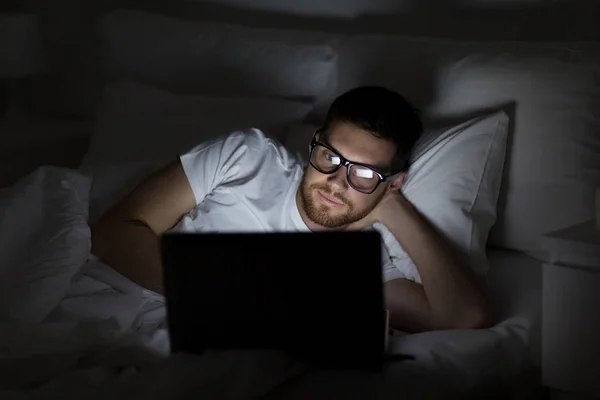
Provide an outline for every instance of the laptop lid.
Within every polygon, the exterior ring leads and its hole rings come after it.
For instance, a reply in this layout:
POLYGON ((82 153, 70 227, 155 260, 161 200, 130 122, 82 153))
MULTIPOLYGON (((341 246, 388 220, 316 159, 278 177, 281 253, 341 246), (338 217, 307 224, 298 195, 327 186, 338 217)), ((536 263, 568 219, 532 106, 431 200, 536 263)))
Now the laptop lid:
POLYGON ((375 231, 356 232, 290 233, 212 233, 192 234, 172 233, 161 236, 161 247, 171 348, 173 352, 201 353, 207 349, 271 349, 282 350, 301 360, 317 364, 323 368, 381 370, 387 337, 384 307, 381 262, 381 236, 375 231))

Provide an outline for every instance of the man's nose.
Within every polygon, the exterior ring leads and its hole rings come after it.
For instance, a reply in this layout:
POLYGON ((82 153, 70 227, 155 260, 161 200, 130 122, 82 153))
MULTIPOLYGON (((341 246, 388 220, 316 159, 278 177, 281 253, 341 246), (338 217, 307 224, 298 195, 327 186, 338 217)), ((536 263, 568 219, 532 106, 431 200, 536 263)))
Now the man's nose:
POLYGON ((342 166, 336 171, 328 176, 328 180, 331 186, 335 188, 340 190, 344 190, 348 188, 346 173, 346 167, 342 166))

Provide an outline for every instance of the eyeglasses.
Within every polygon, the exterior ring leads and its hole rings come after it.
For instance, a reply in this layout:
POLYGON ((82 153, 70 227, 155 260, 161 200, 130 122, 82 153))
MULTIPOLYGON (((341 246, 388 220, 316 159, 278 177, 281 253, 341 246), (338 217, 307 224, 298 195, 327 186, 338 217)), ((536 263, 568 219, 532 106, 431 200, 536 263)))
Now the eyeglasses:
POLYGON ((397 175, 402 171, 388 175, 384 175, 370 167, 362 164, 348 161, 337 152, 330 147, 316 140, 316 135, 321 131, 316 131, 311 141, 310 148, 309 162, 312 167, 324 174, 331 174, 335 172, 342 166, 346 166, 346 177, 349 184, 352 188, 364 194, 370 194, 374 192, 381 182, 383 182, 397 175))

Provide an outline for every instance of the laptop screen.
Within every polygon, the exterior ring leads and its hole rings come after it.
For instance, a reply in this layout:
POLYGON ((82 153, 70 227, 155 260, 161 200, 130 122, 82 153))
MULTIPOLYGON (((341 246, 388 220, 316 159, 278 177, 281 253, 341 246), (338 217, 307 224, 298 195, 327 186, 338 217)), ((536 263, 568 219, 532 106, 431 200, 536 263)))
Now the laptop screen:
POLYGON ((200 353, 207 349, 278 349, 302 360, 328 368, 359 369, 380 369, 385 349, 385 325, 381 263, 381 238, 376 231, 359 232, 295 233, 255 233, 165 234, 161 239, 168 317, 172 351, 200 353))

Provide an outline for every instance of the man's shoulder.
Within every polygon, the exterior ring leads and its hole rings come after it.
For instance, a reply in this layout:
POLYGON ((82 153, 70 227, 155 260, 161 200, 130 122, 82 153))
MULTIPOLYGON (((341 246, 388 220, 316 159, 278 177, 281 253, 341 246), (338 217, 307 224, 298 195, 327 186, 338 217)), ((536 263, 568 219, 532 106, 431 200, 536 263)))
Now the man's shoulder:
POLYGON ((254 128, 246 130, 238 130, 207 139, 201 142, 191 149, 180 156, 183 158, 201 160, 209 160, 217 163, 226 162, 240 162, 244 159, 255 158, 265 151, 268 141, 264 133, 260 130, 254 128))
POLYGON ((272 178, 275 174, 297 169, 302 166, 302 161, 289 152, 281 143, 265 134, 262 130, 254 128, 243 130, 237 130, 205 143, 197 147, 190 155, 211 161, 207 164, 213 164, 217 169, 229 175, 234 174, 238 176, 250 176, 257 177, 265 172, 272 178))
POLYGON ((245 130, 241 130, 230 133, 225 139, 226 143, 226 147, 235 151, 235 149, 244 150, 248 151, 247 157, 253 160, 259 159, 261 163, 269 164, 270 163, 276 163, 285 169, 292 169, 303 163, 301 159, 291 152, 277 139, 267 135, 262 130, 255 128, 245 130))
POLYGON ((269 139, 262 130, 255 128, 250 128, 243 130, 237 130, 227 134, 222 138, 224 142, 228 142, 232 144, 245 145, 252 148, 260 148, 264 146, 268 143, 269 139))

